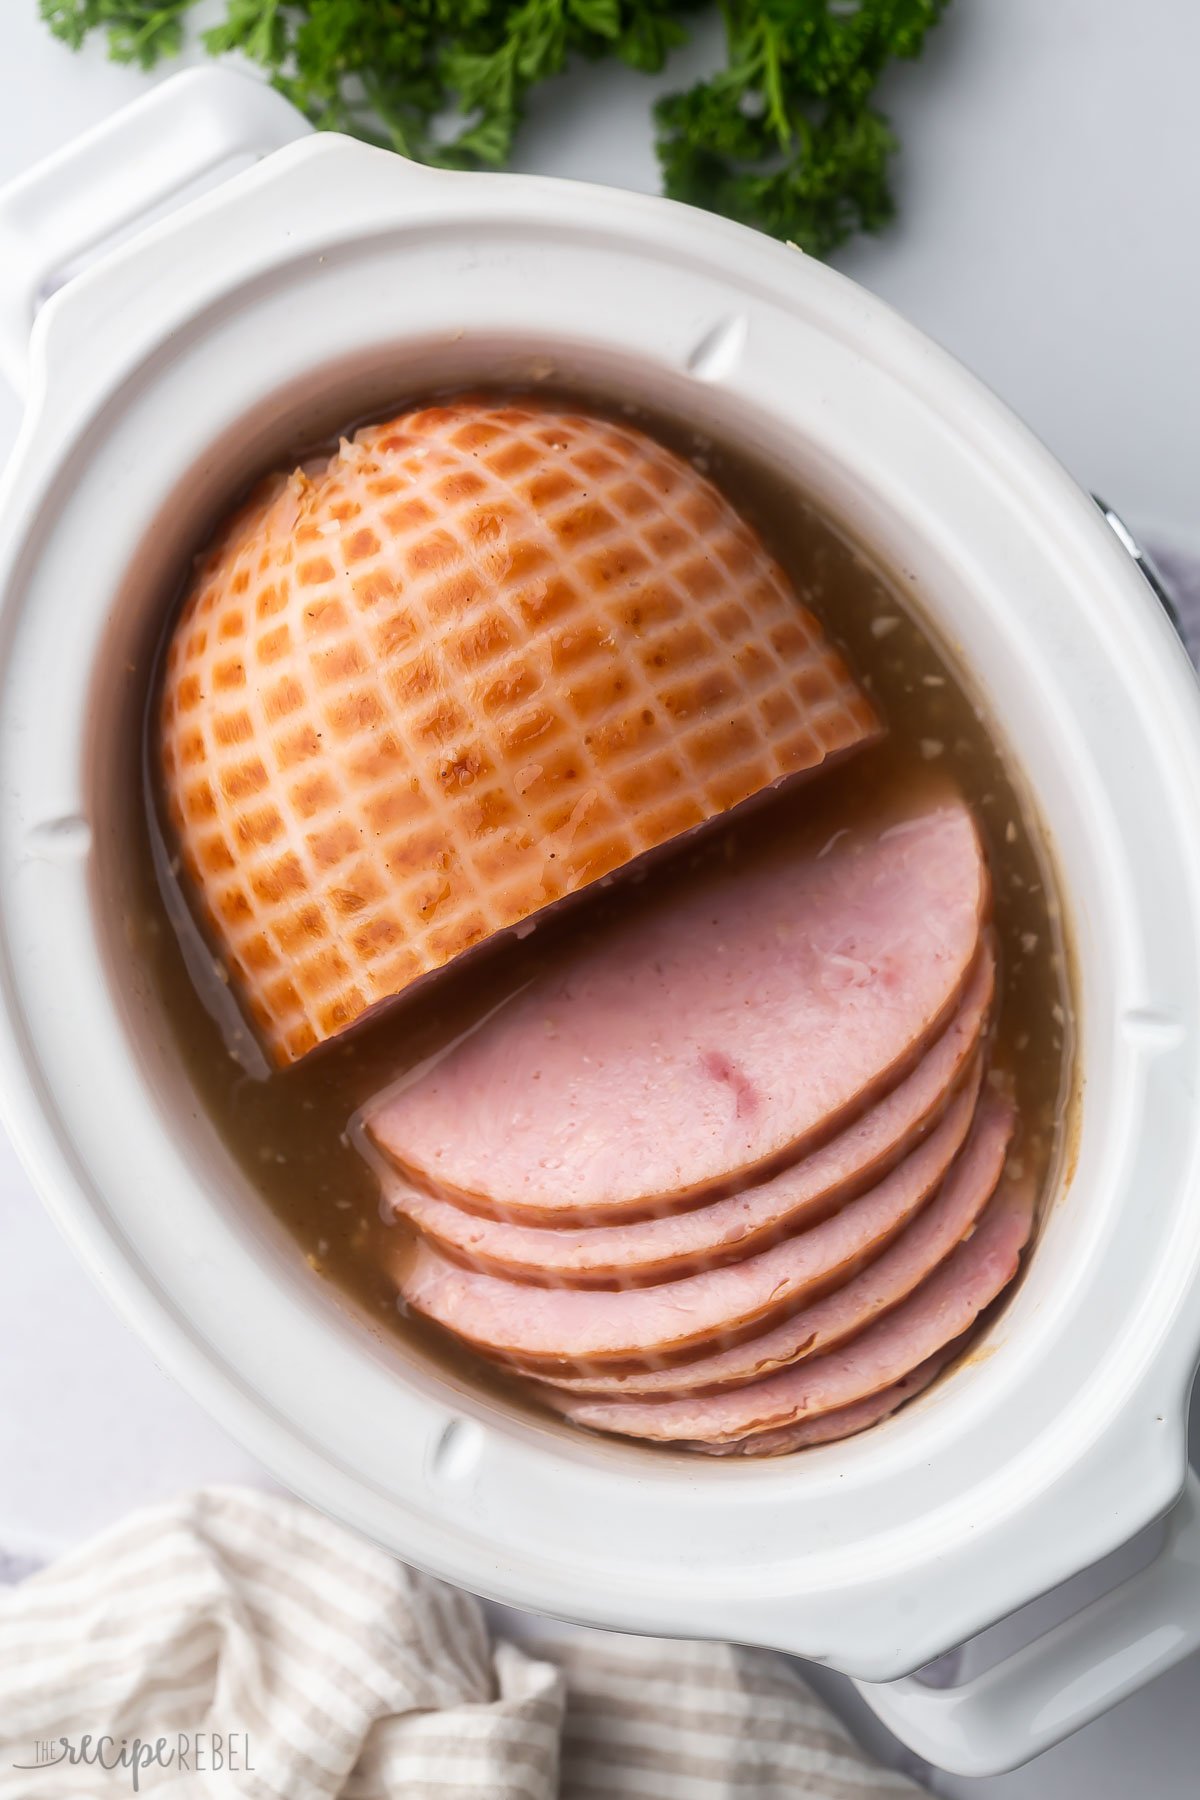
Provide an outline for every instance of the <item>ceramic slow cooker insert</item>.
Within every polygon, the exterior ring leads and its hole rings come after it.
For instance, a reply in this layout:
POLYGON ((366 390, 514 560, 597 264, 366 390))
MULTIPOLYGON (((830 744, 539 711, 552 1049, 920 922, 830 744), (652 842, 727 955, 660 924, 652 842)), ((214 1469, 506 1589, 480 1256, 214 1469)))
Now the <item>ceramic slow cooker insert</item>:
POLYGON ((337 137, 314 138, 278 97, 239 77, 208 71, 179 77, 0 196, 0 358, 27 391, 24 427, 0 494, 0 1051, 5 1119, 48 1204, 99 1280, 170 1370, 288 1484, 400 1555, 466 1587, 519 1606, 627 1630, 733 1638, 811 1656, 855 1676, 887 1722, 927 1757, 970 1773, 1012 1765, 1076 1726, 1200 1641, 1200 1530, 1190 1492, 1150 1570, 964 1690, 892 1682, 1119 1545, 1178 1499, 1185 1477, 1185 1401, 1200 1347, 1200 941, 1200 709, 1191 667, 1145 581, 1096 508, 1004 407, 944 354, 855 285, 783 246, 667 202, 546 180, 435 173, 337 137), (1081 1004, 1079 1137, 1021 1287, 977 1355, 886 1424, 854 1440, 771 1462, 697 1463, 534 1421, 370 1335, 317 1281, 253 1195, 192 1093, 127 931, 120 864, 132 679, 191 549, 224 500, 284 445, 406 391, 536 372, 535 362, 565 381, 651 402, 772 460, 909 584, 917 607, 969 678, 1047 828, 1071 918, 1081 1004), (75 255, 224 162, 263 159, 101 257, 36 308, 75 255))

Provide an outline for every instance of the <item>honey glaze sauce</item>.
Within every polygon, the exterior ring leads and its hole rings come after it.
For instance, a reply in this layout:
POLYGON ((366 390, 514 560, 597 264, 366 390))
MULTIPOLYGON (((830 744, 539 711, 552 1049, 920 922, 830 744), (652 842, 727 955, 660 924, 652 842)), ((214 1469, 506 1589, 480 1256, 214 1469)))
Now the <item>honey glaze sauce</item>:
MULTIPOLYGON (((691 879, 712 860, 760 852, 764 844, 818 844, 882 804, 911 809, 952 782, 975 810, 990 861, 1000 968, 991 1063, 998 1079, 1011 1081, 1020 1121, 1009 1164, 1036 1176, 1044 1196, 1052 1187, 1068 1132, 1072 1086, 1072 1010, 1062 914, 1042 836, 969 689, 886 575, 799 494, 787 475, 655 415, 623 407, 619 413, 701 466, 760 533, 876 702, 888 728, 883 740, 839 767, 767 797, 730 822, 711 826, 676 852, 572 903, 520 939, 514 935, 454 966, 290 1068, 270 1068, 192 916, 164 821, 156 763, 157 675, 152 670, 143 697, 139 754, 144 798, 133 824, 129 878, 140 954, 195 1090, 249 1181, 300 1247, 314 1272, 333 1284, 360 1317, 490 1388, 507 1390, 507 1383, 440 1332, 397 1309, 395 1276, 407 1229, 381 1214, 378 1179, 351 1128, 362 1106, 467 1032, 547 964, 666 884, 691 879)), ((572 394, 569 402, 592 413, 614 412, 593 396, 572 394)))

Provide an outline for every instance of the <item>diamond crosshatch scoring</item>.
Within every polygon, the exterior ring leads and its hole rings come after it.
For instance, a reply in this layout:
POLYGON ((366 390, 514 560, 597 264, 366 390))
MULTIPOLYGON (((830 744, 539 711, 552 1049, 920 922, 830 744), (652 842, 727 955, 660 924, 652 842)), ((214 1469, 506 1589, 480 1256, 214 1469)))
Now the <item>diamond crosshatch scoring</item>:
POLYGON ((162 703, 163 764, 169 816, 213 939, 276 1060, 286 1064, 459 953, 794 773, 858 745, 878 729, 873 709, 756 535, 696 468, 631 426, 537 405, 469 399, 417 411, 359 432, 323 468, 265 481, 203 556, 167 656, 162 703))

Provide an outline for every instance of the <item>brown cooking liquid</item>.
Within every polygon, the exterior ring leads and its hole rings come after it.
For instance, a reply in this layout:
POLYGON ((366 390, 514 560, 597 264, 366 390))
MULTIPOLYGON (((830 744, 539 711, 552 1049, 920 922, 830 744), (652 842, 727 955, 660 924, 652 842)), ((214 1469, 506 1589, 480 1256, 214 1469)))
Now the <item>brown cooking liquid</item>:
MULTIPOLYGON (((269 1069, 188 909, 170 844, 164 840, 156 767, 157 680, 151 671, 142 721, 145 804, 137 819, 134 882, 137 939, 195 1088, 252 1184, 299 1244, 313 1269, 340 1289, 359 1315, 511 1398, 507 1382, 433 1327, 397 1310, 394 1274, 407 1227, 381 1217, 377 1180, 348 1135, 353 1116, 372 1096, 461 1034, 602 921, 714 858, 734 857, 755 841, 820 840, 890 793, 910 802, 950 778, 974 806, 990 857, 1001 971, 992 1065, 1013 1079, 1021 1123, 1011 1154, 1048 1186, 1063 1149, 1071 1087, 1071 1006, 1061 916, 1045 846, 968 689, 888 578, 798 494, 787 476, 655 415, 624 407, 620 413, 698 463, 758 530, 876 701, 889 728, 884 740, 837 769, 767 798, 731 824, 716 825, 632 882, 627 875, 563 908, 520 942, 511 937, 438 976, 347 1035, 285 1070, 269 1069)), ((614 410, 575 393, 570 402, 596 414, 614 410)), ((301 445, 289 463, 315 451, 301 445)))

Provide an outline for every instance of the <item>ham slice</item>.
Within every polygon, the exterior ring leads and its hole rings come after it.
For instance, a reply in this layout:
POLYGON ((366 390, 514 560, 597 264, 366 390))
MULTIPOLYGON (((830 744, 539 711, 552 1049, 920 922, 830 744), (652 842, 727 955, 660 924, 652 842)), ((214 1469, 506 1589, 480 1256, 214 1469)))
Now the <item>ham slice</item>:
POLYGON ((655 1219, 585 1229, 521 1226, 481 1216, 447 1200, 426 1194, 386 1169, 382 1176, 385 1199, 456 1262, 505 1278, 549 1286, 616 1287, 653 1284, 746 1257, 777 1239, 818 1223, 877 1180, 934 1124, 965 1077, 984 1030, 994 988, 995 960, 989 945, 979 959, 957 1015, 909 1076, 838 1136, 766 1182, 701 1207, 655 1219))
POLYGON ((637 1368, 627 1372, 594 1369, 572 1375, 541 1375, 568 1392, 657 1399, 744 1385, 808 1357, 825 1353, 852 1338, 910 1296, 971 1232, 999 1182, 1016 1118, 1008 1101, 991 1097, 981 1105, 972 1136, 937 1195, 890 1248, 844 1286, 796 1312, 766 1333, 675 1366, 637 1368))
POLYGON ((789 777, 818 768, 878 735, 874 710, 756 535, 696 468, 635 429, 551 406, 467 399, 402 415, 360 431, 323 466, 272 479, 229 521, 200 561, 167 652, 159 745, 167 809, 204 923, 274 1058, 287 1064, 470 948, 789 777))
POLYGON ((897 1383, 862 1401, 803 1421, 795 1425, 757 1434, 727 1443, 687 1443, 679 1447, 716 1456, 774 1456, 849 1438, 884 1420, 930 1385, 945 1366, 961 1352, 961 1342, 954 1342, 897 1383))
POLYGON ((415 1186, 520 1224, 594 1224, 685 1208, 769 1174, 831 1135, 909 1072, 958 1008, 978 952, 989 889, 980 840, 968 806, 954 796, 898 821, 886 814, 838 834, 822 848, 789 846, 714 873, 629 920, 617 920, 565 968, 538 978, 433 1066, 367 1110, 366 1124, 377 1145, 415 1186))
POLYGON ((720 1335, 746 1336, 764 1321, 795 1309, 803 1300, 846 1281, 896 1236, 935 1190, 971 1128, 976 1089, 970 1085, 954 1099, 940 1124, 882 1183, 824 1223, 743 1262, 654 1287, 615 1292, 533 1288, 464 1269, 424 1242, 407 1252, 398 1285, 404 1303, 492 1357, 561 1368, 582 1362, 621 1363, 636 1359, 685 1355, 720 1335))
POLYGON ((584 1399, 545 1389, 544 1398, 557 1412, 594 1429, 658 1441, 721 1444, 780 1429, 851 1406, 890 1387, 965 1332, 1014 1277, 1033 1222, 1034 1184, 1030 1179, 1003 1179, 978 1228, 902 1306, 841 1349, 741 1388, 674 1401, 584 1399))

